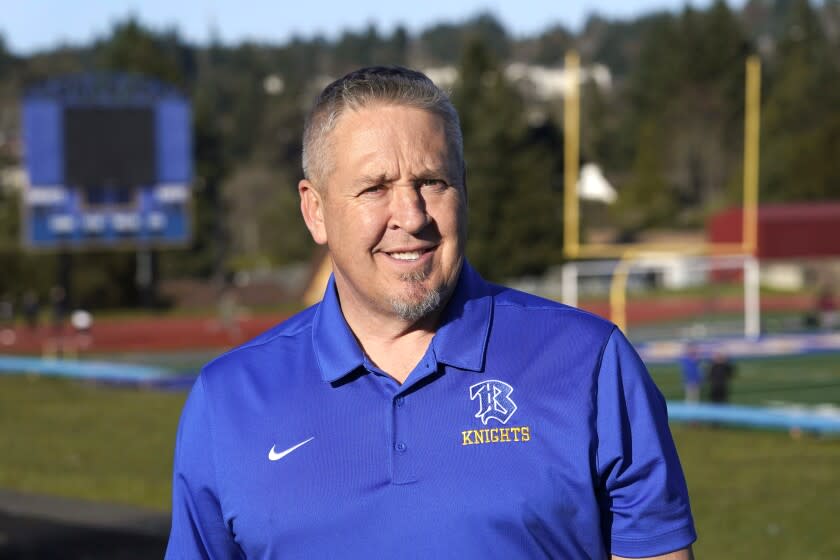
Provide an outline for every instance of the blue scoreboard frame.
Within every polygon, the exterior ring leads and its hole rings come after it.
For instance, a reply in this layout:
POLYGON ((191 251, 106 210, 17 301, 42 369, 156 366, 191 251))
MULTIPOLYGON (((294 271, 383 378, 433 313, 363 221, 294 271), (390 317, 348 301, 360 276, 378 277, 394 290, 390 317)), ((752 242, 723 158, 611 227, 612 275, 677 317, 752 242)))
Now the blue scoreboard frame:
MULTIPOLYGON (((25 247, 32 249, 81 250, 100 248, 122 248, 129 249, 186 246, 191 238, 191 187, 193 171, 190 103, 175 88, 140 76, 123 74, 85 74, 57 78, 43 82, 29 89, 23 100, 23 134, 28 184, 22 202, 22 240, 25 247), (92 110, 107 122, 112 108, 115 116, 119 110, 151 113, 150 131, 152 143, 150 157, 153 170, 141 184, 125 185, 70 184, 67 168, 67 115, 74 111, 92 110)), ((109 138, 98 138, 98 142, 107 142, 109 138)))

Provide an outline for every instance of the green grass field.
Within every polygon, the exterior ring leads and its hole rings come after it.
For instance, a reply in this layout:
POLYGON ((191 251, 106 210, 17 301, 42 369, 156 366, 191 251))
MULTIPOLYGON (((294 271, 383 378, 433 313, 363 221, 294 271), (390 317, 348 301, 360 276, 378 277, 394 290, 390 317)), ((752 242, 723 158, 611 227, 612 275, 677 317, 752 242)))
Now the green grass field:
MULTIPOLYGON (((185 394, 111 387, 67 380, 4 375, 0 379, 0 488, 138 505, 168 510, 173 444, 177 421, 185 394)), ((797 440, 784 433, 686 426, 677 424, 672 427, 688 480, 700 541, 694 546, 698 558, 840 559, 840 536, 836 522, 838 487, 840 483, 840 439, 804 437, 797 440)), ((803 357, 740 362, 733 386, 733 401, 759 404, 769 400, 840 404, 840 355, 803 357)), ((668 398, 682 398, 677 368, 654 367, 652 373, 668 398)))
POLYGON ((840 533, 837 529, 837 501, 840 476, 840 440, 808 438, 794 439, 784 433, 690 427, 675 425, 673 431, 688 482, 699 539, 695 546, 696 558, 724 559, 763 558, 801 560, 840 559, 840 533))
POLYGON ((0 376, 0 488, 141 505, 163 510, 168 508, 174 436, 185 394, 108 387, 62 379, 18 376, 0 376))

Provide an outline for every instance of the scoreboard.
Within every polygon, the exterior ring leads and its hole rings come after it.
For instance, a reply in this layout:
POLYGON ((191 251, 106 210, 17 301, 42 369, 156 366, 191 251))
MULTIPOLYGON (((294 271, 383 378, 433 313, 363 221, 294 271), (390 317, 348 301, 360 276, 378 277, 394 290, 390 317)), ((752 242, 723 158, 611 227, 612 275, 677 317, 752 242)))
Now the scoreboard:
POLYGON ((119 247, 133 249, 185 245, 190 241, 191 227, 192 138, 190 104, 175 88, 140 76, 123 74, 84 74, 51 79, 28 89, 23 101, 23 135, 28 184, 23 201, 22 239, 25 246, 34 249, 81 250, 95 248, 119 247))

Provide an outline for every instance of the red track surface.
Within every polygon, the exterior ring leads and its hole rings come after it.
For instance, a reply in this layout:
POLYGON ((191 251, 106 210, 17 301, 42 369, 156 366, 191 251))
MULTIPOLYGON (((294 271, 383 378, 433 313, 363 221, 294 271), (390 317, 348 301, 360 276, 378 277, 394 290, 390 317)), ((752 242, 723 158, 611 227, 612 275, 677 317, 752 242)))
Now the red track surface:
MULTIPOLYGON (((629 324, 647 324, 663 321, 696 317, 712 314, 725 313, 744 314, 744 298, 732 296, 714 298, 696 297, 673 297, 632 301, 632 293, 628 298, 626 314, 629 324)), ((774 311, 804 312, 813 308, 813 299, 806 296, 773 295, 761 297, 761 308, 763 312, 774 311)), ((609 302, 594 302, 581 301, 580 307, 604 317, 610 317, 609 302)))
MULTIPOLYGON (((68 325, 63 333, 65 344, 78 347, 80 352, 149 351, 167 351, 229 348, 252 337, 282 321, 285 317, 278 314, 248 317, 238 320, 239 328, 225 328, 216 317, 150 317, 95 320, 87 348, 83 346, 83 340, 74 335, 68 325)), ((740 313, 743 309, 743 301, 737 297, 724 297, 713 300, 700 297, 685 297, 637 301, 629 300, 627 309, 628 323, 632 325, 684 318, 724 312, 740 313)), ((14 343, 8 344, 8 334, 0 335, 0 352, 14 354, 40 354, 55 346, 57 337, 47 325, 33 331, 19 326, 14 332, 14 343)), ((803 296, 767 296, 762 298, 762 311, 805 311, 813 307, 813 300, 803 296)), ((580 306, 604 317, 609 317, 609 304, 602 302, 591 303, 584 301, 580 306)))
MULTIPOLYGON (((284 318, 280 316, 260 316, 238 320, 239 329, 227 328, 213 317, 149 317, 125 319, 110 319, 95 321, 86 348, 83 337, 76 336, 68 325, 61 334, 65 344, 77 347, 85 352, 142 351, 167 351, 201 349, 225 349, 245 341, 280 322, 284 318)), ((15 340, 13 344, 4 344, 0 336, 0 353, 37 354, 47 351, 57 343, 57 335, 49 326, 43 326, 33 331, 19 326, 15 331, 15 340)))

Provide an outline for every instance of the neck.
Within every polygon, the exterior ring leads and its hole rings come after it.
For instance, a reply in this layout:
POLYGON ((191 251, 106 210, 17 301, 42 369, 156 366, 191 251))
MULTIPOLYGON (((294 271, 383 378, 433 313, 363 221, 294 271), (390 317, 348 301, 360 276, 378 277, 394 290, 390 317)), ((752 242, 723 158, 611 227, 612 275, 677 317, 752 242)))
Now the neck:
POLYGON ((425 353, 438 327, 444 303, 438 309, 415 321, 409 321, 399 317, 396 313, 378 312, 343 299, 339 289, 342 312, 351 330, 364 352, 373 363, 402 384, 425 353))

